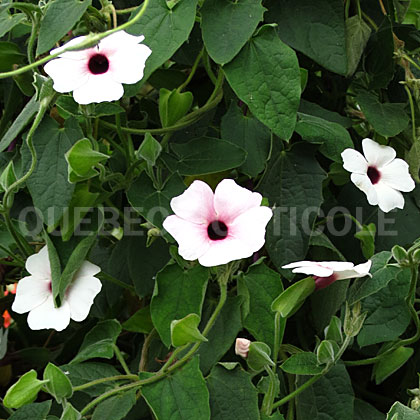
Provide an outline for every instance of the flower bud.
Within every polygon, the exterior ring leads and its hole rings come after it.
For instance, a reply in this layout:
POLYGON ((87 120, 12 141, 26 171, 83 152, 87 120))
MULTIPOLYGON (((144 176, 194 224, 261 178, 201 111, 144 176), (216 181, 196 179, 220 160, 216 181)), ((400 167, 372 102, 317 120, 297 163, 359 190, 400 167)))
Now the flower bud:
POLYGON ((395 245, 391 250, 393 258, 401 265, 406 265, 408 262, 408 255, 406 250, 402 247, 398 245, 395 245))
POLYGON ((235 344, 235 353, 240 356, 244 358, 247 358, 250 344, 251 344, 251 341, 247 339, 241 338, 237 338, 235 344))

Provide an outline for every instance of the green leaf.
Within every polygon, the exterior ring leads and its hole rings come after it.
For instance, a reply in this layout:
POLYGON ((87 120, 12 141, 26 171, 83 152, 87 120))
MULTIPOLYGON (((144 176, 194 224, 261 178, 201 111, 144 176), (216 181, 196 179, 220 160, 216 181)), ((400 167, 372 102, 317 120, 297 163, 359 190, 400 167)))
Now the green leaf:
POLYGON ((93 150, 92 145, 89 139, 83 138, 73 145, 73 147, 65 153, 65 158, 68 164, 68 174, 69 182, 73 183, 95 177, 99 172, 93 167, 109 158, 109 156, 95 150, 93 150))
POLYGON ((37 49, 36 54, 37 56, 45 52, 54 47, 55 43, 67 34, 79 20, 91 4, 91 0, 55 0, 48 5, 48 6, 42 20, 39 32, 37 49))
POLYGON ((250 343, 247 359, 246 360, 248 365, 251 369, 255 371, 259 371, 266 366, 274 366, 274 362, 270 359, 271 352, 271 348, 267 344, 260 342, 255 342, 250 343))
POLYGON ((210 400, 211 418, 221 420, 231 420, 236 418, 244 420, 254 420, 259 418, 258 401, 257 391, 252 383, 250 374, 246 372, 238 366, 232 370, 228 370, 220 365, 215 365, 207 379, 207 384, 210 395, 210 400))
MULTIPOLYGON (((170 418, 172 420, 183 420, 187 419, 202 420, 210 420, 209 394, 203 376, 199 369, 199 362, 196 356, 189 362, 180 369, 176 370, 174 374, 170 375, 159 381, 142 387, 142 394, 157 420, 165 420, 170 418)), ((141 380, 143 375, 140 374, 141 380)))
POLYGON ((409 170, 412 177, 413 177, 416 182, 420 183, 419 170, 420 172, 420 141, 415 141, 412 145, 410 149, 406 154, 405 159, 406 161, 409 165, 409 170))
POLYGON ((122 328, 128 331, 140 333, 149 334, 154 328, 150 313, 150 308, 151 307, 147 306, 140 309, 126 321, 122 324, 122 328))
POLYGON ((61 404, 63 400, 72 396, 73 392, 72 385, 70 381, 66 375, 58 367, 49 362, 44 371, 43 377, 44 381, 48 381, 45 386, 46 390, 56 399, 59 404, 61 404))
POLYGON ((1 38, 12 29, 17 25, 22 22, 26 19, 26 15, 23 13, 16 13, 12 15, 11 15, 7 9, 4 9, 0 14, 0 38, 1 38))
POLYGON ((295 52, 279 39, 273 26, 264 25, 258 32, 244 47, 236 57, 223 68, 229 84, 241 100, 246 103, 253 114, 283 140, 289 140, 292 135, 295 125, 301 90, 300 81, 300 70, 295 52))
POLYGON ((238 53, 254 32, 259 22, 263 19, 263 15, 265 8, 261 5, 261 1, 249 0, 243 0, 235 2, 220 0, 207 0, 201 9, 201 24, 203 40, 210 57, 218 64, 225 64, 232 60, 238 53))
POLYGON ((78 363, 93 358, 102 358, 111 359, 114 354, 114 346, 118 337, 122 330, 121 326, 117 320, 108 320, 100 322, 87 333, 83 341, 78 353, 72 361, 71 363, 78 363))
POLYGON ((379 362, 374 365, 373 376, 377 385, 381 383, 399 369, 410 359, 414 352, 414 348, 400 347, 391 353, 384 356, 380 358, 379 362))
POLYGON ((240 108, 232 101, 227 113, 223 117, 221 123, 221 138, 239 146, 247 152, 247 156, 245 161, 238 169, 242 172, 251 177, 255 177, 264 170, 270 152, 271 140, 271 134, 269 129, 251 115, 244 115, 240 108))
POLYGON ((348 77, 353 75, 357 68, 361 57, 369 39, 371 32, 371 30, 369 26, 360 16, 356 15, 347 19, 345 23, 346 27, 346 44, 348 65, 348 69, 346 75, 348 77))
POLYGON ((299 113, 295 130, 302 138, 302 139, 311 143, 321 144, 319 151, 328 158, 336 162, 342 163, 341 153, 347 148, 353 148, 354 146, 351 138, 347 130, 339 124, 325 120, 315 116, 299 113))
POLYGON ((373 127, 376 132, 385 137, 392 137, 397 135, 407 127, 409 123, 409 118, 405 110, 405 104, 393 103, 380 103, 376 96, 367 92, 362 92, 357 95, 356 100, 358 103, 367 120, 373 127))
MULTIPOLYGON (((296 396, 296 412, 298 420, 308 420, 328 418, 330 420, 353 420, 354 400, 354 396, 350 378, 343 364, 339 364, 332 367, 327 374, 318 380, 307 389, 296 396), (328 396, 327 400, 324 396, 328 396)), ((304 376, 298 376, 296 387, 302 386, 309 378, 304 376)))
POLYGON ((146 133, 145 137, 136 153, 138 157, 143 159, 151 165, 155 165, 156 161, 160 154, 162 150, 162 146, 160 144, 150 133, 146 133))
POLYGON ((370 278, 360 279, 356 279, 349 291, 348 298, 349 304, 351 305, 379 291, 383 288, 387 286, 390 281, 396 278, 397 274, 402 270, 397 267, 387 265, 392 256, 389 251, 384 251, 375 255, 371 258, 372 264, 370 272, 373 276, 370 278))
POLYGON ((153 323, 161 338, 164 344, 169 347, 171 343, 171 338, 170 325, 173 320, 182 318, 189 314, 194 313, 200 317, 209 274, 208 270, 201 266, 197 266, 185 271, 176 264, 167 265, 167 266, 157 274, 155 289, 151 303, 151 315, 153 323))
POLYGON ((20 408, 12 414, 9 418, 9 420, 45 420, 45 419, 49 412, 51 407, 52 401, 45 401, 41 403, 36 403, 28 404, 20 408))
POLYGON ((341 319, 335 316, 332 316, 330 323, 325 329, 324 331, 325 337, 326 340, 330 340, 334 341, 339 344, 343 343, 342 324, 341 319))
POLYGON ((299 375, 317 375, 323 372, 324 367, 318 365, 317 358, 315 354, 311 352, 301 352, 292 355, 280 366, 282 370, 288 373, 299 375))
POLYGON ((193 96, 191 92, 179 92, 178 89, 170 90, 162 88, 159 94, 159 114, 162 126, 162 127, 166 127, 174 125, 177 121, 181 119, 187 113, 191 107, 193 100, 193 96))
POLYGON ((122 107, 118 104, 116 103, 105 102, 96 104, 95 105, 94 115, 97 117, 104 116, 114 115, 125 112, 124 108, 122 107))
POLYGON ((335 355, 338 351, 338 345, 334 341, 326 340, 322 340, 317 349, 316 355, 318 363, 321 364, 326 364, 328 365, 334 363, 335 357, 335 355))
POLYGON ((273 301, 283 290, 281 279, 279 274, 262 263, 263 264, 253 264, 243 278, 246 286, 249 292, 249 313, 244 320, 244 326, 257 340, 265 343, 272 347, 274 344, 274 323, 275 315, 270 308, 273 301))
MULTIPOLYGON (((210 370, 232 346, 238 334, 242 330, 241 311, 242 298, 239 296, 229 296, 214 324, 207 336, 208 341, 201 344, 197 352, 199 356, 201 372, 206 375, 210 370)), ((214 310, 215 303, 208 308, 209 316, 211 315, 210 310, 214 310)), ((206 319, 203 314, 202 322, 206 319)))
POLYGON ((360 399, 355 398, 354 403, 354 420, 385 420, 385 415, 368 403, 360 399))
POLYGON ((286 289, 272 302, 271 309, 274 311, 279 312, 282 317, 285 318, 292 316, 300 307, 304 302, 307 297, 312 294, 315 289, 315 282, 313 277, 307 277, 293 284, 286 289))
MULTIPOLYGON (((187 40, 195 22, 196 10, 198 0, 179 1, 173 8, 168 8, 167 4, 165 0, 153 0, 148 6, 141 20, 132 25, 127 31, 131 34, 145 36, 144 44, 150 47, 153 52, 146 62, 143 80, 147 79, 153 71, 159 67, 172 56, 179 47, 187 40)), ((132 12, 131 19, 139 10, 132 12)))
POLYGON ((34 96, 25 106, 21 112, 14 121, 2 138, 0 142, 0 153, 7 149, 12 142, 32 119, 37 112, 39 108, 39 104, 34 96))
POLYGON ((164 186, 157 190, 150 179, 144 171, 142 173, 132 184, 127 193, 128 200, 133 208, 149 222, 162 229, 162 221, 172 212, 170 206, 170 199, 183 193, 186 187, 182 179, 178 174, 174 174, 165 181, 164 186))
POLYGON ((376 226, 373 222, 367 225, 363 225, 361 230, 357 231, 354 236, 360 240, 361 244, 362 252, 365 258, 368 259, 372 257, 375 251, 375 242, 376 226))
MULTIPOLYGON (((46 116, 43 121, 37 129, 34 134, 33 140, 38 159, 35 171, 27 181, 27 185, 33 199, 34 204, 41 212, 44 221, 50 231, 57 225, 63 214, 68 207, 74 191, 74 185, 70 184, 67 179, 67 163, 64 155, 79 139, 83 137, 83 133, 76 119, 70 118, 64 122, 64 128, 60 128, 56 121, 46 116)), ((22 150, 22 156, 25 162, 26 167, 29 168, 31 158, 28 148, 25 146, 22 150)))
POLYGON ((17 382, 8 389, 4 398, 3 401, 4 406, 8 408, 19 408, 24 405, 33 402, 36 398, 43 385, 49 382, 44 380, 42 381, 37 379, 37 374, 35 370, 30 370, 30 371, 21 376, 17 382))
POLYGON ((278 269, 288 263, 305 259, 309 244, 309 240, 319 208, 323 200, 322 193, 322 183, 326 175, 314 156, 313 150, 303 143, 294 145, 290 151, 276 154, 269 166, 260 186, 260 192, 268 199, 271 206, 275 206, 273 217, 268 226, 266 237, 266 247, 271 259, 278 269))
POLYGON ((209 137, 203 137, 181 144, 172 144, 172 149, 176 155, 176 158, 165 159, 165 162, 173 172, 177 171, 182 175, 201 175, 219 172, 241 166, 244 162, 247 155, 245 150, 238 146, 225 140, 209 137))
MULTIPOLYGON (((113 366, 108 364, 97 362, 86 362, 82 363, 63 365, 60 367, 66 374, 74 386, 79 386, 98 379, 120 375, 120 372, 113 366)), ((102 383, 86 388, 82 391, 92 397, 94 397, 104 393, 107 391, 116 387, 117 383, 116 381, 108 381, 110 382, 102 383)))
POLYGON ((387 414, 386 420, 420 420, 420 413, 410 408, 405 406, 399 402, 395 402, 387 414))
POLYGON ((69 402, 67 402, 64 409, 61 417, 60 420, 81 420, 82 416, 80 412, 75 409, 69 402))
POLYGON ((21 53, 18 45, 12 42, 0 41, 0 72, 4 72, 13 70, 13 65, 23 63, 25 59, 23 54, 21 53))
POLYGON ((173 320, 170 325, 171 335, 171 342, 173 347, 179 347, 190 343, 201 342, 205 342, 209 340, 201 334, 198 328, 200 322, 200 318, 196 313, 192 313, 179 320, 173 320))
POLYGON ((281 39, 293 48, 303 53, 330 71, 343 75, 347 74, 347 61, 343 2, 339 0, 319 0, 315 2, 308 0, 296 0, 292 2, 285 0, 270 0, 266 4, 268 11, 266 15, 266 21, 278 23, 278 32, 281 39))
POLYGON ((1 191, 5 191, 17 180, 14 168, 13 160, 11 160, 3 171, 0 176, 0 189, 1 191))
POLYGON ((93 413, 92 420, 102 420, 106 419, 119 420, 124 419, 127 414, 136 403, 136 390, 130 390, 132 391, 125 392, 107 399, 99 404, 98 405, 93 413))
POLYGON ((360 347, 368 346, 369 345, 393 340, 399 337, 406 329, 410 321, 410 314, 405 300, 409 290, 410 284, 410 271, 408 269, 400 271, 394 279, 378 292, 367 297, 363 302, 363 310, 368 310, 368 315, 358 336, 357 341, 360 347))

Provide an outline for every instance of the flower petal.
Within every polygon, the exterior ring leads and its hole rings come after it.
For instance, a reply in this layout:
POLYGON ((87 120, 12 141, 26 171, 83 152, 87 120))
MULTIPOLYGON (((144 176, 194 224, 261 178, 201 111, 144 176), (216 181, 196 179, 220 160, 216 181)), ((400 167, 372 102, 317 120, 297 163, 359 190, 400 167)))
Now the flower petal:
POLYGON ((27 271, 31 274, 43 279, 47 279, 51 282, 51 272, 49 259, 47 246, 44 246, 39 252, 28 257, 26 261, 25 267, 27 271))
POLYGON ((305 266, 297 267, 292 270, 293 273, 299 273, 308 275, 312 275, 320 277, 327 277, 332 276, 334 272, 333 269, 321 266, 322 265, 316 264, 318 265, 309 266, 305 266))
POLYGON ((223 221, 226 224, 232 223, 234 219, 251 208, 260 206, 262 199, 261 194, 249 190, 240 186, 232 179, 225 179, 220 182, 216 188, 214 196, 214 207, 219 219, 223 221))
POLYGON ((50 281, 36 276, 29 276, 21 279, 17 286, 16 295, 12 306, 12 310, 17 313, 22 314, 30 311, 45 302, 51 294, 50 287, 50 281))
POLYGON ((109 56, 110 67, 108 72, 113 79, 114 80, 121 83, 132 84, 136 83, 142 79, 144 74, 145 62, 152 52, 150 48, 142 44, 136 44, 134 45, 129 45, 124 48, 119 48, 117 52, 109 56))
POLYGON ((173 198, 170 204, 172 209, 177 216, 190 222, 203 224, 207 225, 216 219, 216 216, 213 204, 213 192, 207 184, 202 181, 196 180, 179 196, 173 198))
POLYGON ((317 265, 317 262, 312 261, 308 261, 304 260, 305 261, 299 261, 287 264, 287 265, 282 266, 283 269, 289 269, 299 267, 305 267, 317 265))
POLYGON ((387 165, 381 168, 380 175, 381 173, 381 180, 387 185, 392 188, 400 191, 407 192, 412 191, 415 187, 415 183, 411 177, 409 173, 409 166, 404 160, 397 158, 387 165))
POLYGON ((101 271, 101 268, 98 266, 89 262, 90 261, 84 261, 79 269, 74 276, 74 278, 89 276, 91 277, 97 274, 101 271))
POLYGON ((405 204, 403 195, 398 191, 390 187, 383 182, 380 182, 374 185, 377 195, 379 208, 385 213, 390 211, 396 208, 403 209, 405 204))
POLYGON ((350 262, 338 261, 325 261, 317 263, 322 267, 331 268, 334 272, 338 272, 346 270, 353 269, 354 268, 354 264, 350 262))
POLYGON ((203 255, 210 247, 210 241, 207 232, 207 225, 192 223, 175 215, 171 215, 164 220, 163 226, 174 238, 178 242, 179 248, 178 252, 185 260, 194 260, 203 255))
POLYGON ((102 287, 100 280, 92 276, 77 276, 67 290, 65 300, 68 304, 70 308, 70 315, 73 320, 79 322, 87 318, 95 297, 100 291, 102 287))
MULTIPOLYGON (((378 199, 376 190, 372 184, 368 176, 366 175, 352 173, 351 175, 351 179, 352 181, 356 186, 358 188, 366 194, 369 204, 373 205, 377 205, 378 203, 378 199)), ((375 186, 378 185, 377 183, 375 186)))
POLYGON ((200 264, 206 267, 211 267, 224 264, 236 260, 249 257, 253 254, 254 251, 242 241, 229 236, 225 239, 211 242, 207 251, 197 259, 200 264))
POLYGON ((353 268, 335 272, 338 280, 353 278, 357 278, 367 276, 371 276, 369 272, 372 264, 372 260, 371 262, 370 260, 365 263, 354 266, 353 268))
POLYGON ((117 50, 126 46, 130 46, 130 49, 134 45, 138 44, 144 40, 144 35, 137 36, 129 34, 122 30, 114 33, 104 38, 99 42, 98 49, 100 53, 111 53, 117 50))
POLYGON ((84 61, 80 61, 64 58, 58 58, 48 62, 44 67, 44 71, 54 80, 53 88, 58 92, 64 93, 69 92, 81 87, 89 81, 89 74, 86 62, 84 61))
POLYGON ((343 165, 344 169, 350 172, 361 174, 367 174, 368 165, 367 161, 361 153, 353 149, 348 149, 344 150, 341 154, 343 161, 343 165))
POLYGON ((374 141, 366 137, 362 142, 362 146, 366 159, 370 165, 374 165, 379 169, 384 166, 391 162, 396 156, 396 151, 392 147, 381 145, 374 141))
POLYGON ((87 83, 82 86, 75 89, 73 95, 74 100, 80 104, 98 103, 103 102, 108 102, 120 99, 124 95, 124 90, 121 83, 115 82, 108 73, 97 75, 90 75, 87 83))
POLYGON ((41 305, 30 311, 27 319, 29 327, 33 330, 48 329, 52 328, 58 331, 64 330, 70 324, 70 308, 67 302, 64 301, 62 306, 58 308, 54 307, 52 295, 50 295, 46 301, 41 305))
MULTIPOLYGON (((67 59, 76 60, 86 60, 88 56, 93 52, 91 51, 96 51, 96 47, 91 48, 65 52, 59 55, 58 57, 62 57, 67 59)), ((83 42, 86 38, 86 36, 80 36, 72 39, 68 42, 64 44, 60 47, 54 49, 50 51, 50 54, 54 54, 63 51, 65 48, 75 46, 83 42)))

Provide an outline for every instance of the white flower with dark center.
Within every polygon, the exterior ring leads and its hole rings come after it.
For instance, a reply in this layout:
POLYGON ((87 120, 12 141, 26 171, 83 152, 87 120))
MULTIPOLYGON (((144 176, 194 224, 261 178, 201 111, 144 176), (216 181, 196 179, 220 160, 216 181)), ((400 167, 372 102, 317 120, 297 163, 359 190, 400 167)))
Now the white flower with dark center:
POLYGON ((13 311, 20 314, 29 312, 27 321, 30 328, 34 330, 47 329, 51 328, 61 332, 70 324, 70 319, 79 322, 87 318, 94 299, 101 289, 102 284, 94 275, 101 271, 99 267, 85 260, 74 276, 72 282, 67 289, 61 307, 55 308, 53 299, 51 271, 47 247, 45 245, 38 253, 28 257, 25 266, 30 275, 21 279, 18 283, 14 302, 12 306, 13 311))
MULTIPOLYGON (((144 36, 134 36, 122 31, 118 31, 101 40, 95 47, 82 50, 65 52, 47 63, 44 68, 45 72, 54 80, 53 88, 58 92, 64 93, 73 91, 74 100, 80 104, 85 104, 112 101, 120 99, 124 93, 123 84, 135 84, 143 78, 145 63, 151 53, 151 49, 145 45, 140 43, 144 40, 144 36)), ((70 46, 74 46, 85 40, 87 36, 81 36, 73 39, 59 48, 52 50, 51 54, 61 51, 70 46)))
POLYGON ((171 200, 171 207, 175 214, 167 217, 162 225, 175 239, 179 245, 179 254, 186 260, 198 260, 201 265, 210 267, 249 257, 263 246, 265 242, 265 228, 272 216, 272 209, 261 205, 262 197, 259 193, 250 191, 238 185, 231 179, 225 179, 219 183, 214 192, 205 182, 195 180, 183 194, 171 200))
POLYGON ((316 289, 321 289, 326 287, 336 281, 345 279, 362 277, 367 276, 371 276, 369 272, 372 264, 370 260, 365 263, 354 266, 354 264, 350 262, 330 261, 319 262, 309 261, 301 261, 288 264, 282 267, 284 269, 292 269, 292 273, 300 273, 314 276, 315 284, 316 289))
POLYGON ((396 152, 392 147, 380 145, 369 138, 365 138, 362 142, 362 146, 364 155, 353 149, 347 149, 342 152, 343 166, 347 171, 352 172, 351 177, 352 182, 361 190, 366 194, 369 204, 374 205, 378 205, 383 212, 388 212, 395 208, 403 209, 404 205, 404 198, 400 191, 407 192, 411 191, 415 188, 415 184, 409 173, 409 166, 405 161, 396 157, 396 152))

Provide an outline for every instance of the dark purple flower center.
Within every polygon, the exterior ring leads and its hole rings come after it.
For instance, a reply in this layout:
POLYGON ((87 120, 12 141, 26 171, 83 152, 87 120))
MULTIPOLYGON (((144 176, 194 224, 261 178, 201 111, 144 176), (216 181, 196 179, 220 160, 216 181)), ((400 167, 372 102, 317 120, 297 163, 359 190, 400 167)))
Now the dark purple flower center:
POLYGON ((98 74, 102 74, 107 72, 109 68, 109 62, 106 56, 102 54, 94 54, 89 60, 88 66, 89 70, 91 73, 96 75, 98 74))
POLYGON ((335 273, 330 276, 326 277, 324 277, 314 276, 316 290, 319 290, 324 288, 328 286, 337 280, 337 276, 335 273))
POLYGON ((373 166, 369 166, 367 172, 367 174, 372 184, 375 184, 379 182, 381 176, 380 173, 377 168, 373 166))
POLYGON ((210 223, 207 228, 208 236, 211 240, 222 240, 226 238, 228 234, 228 228, 225 223, 216 220, 210 223))

